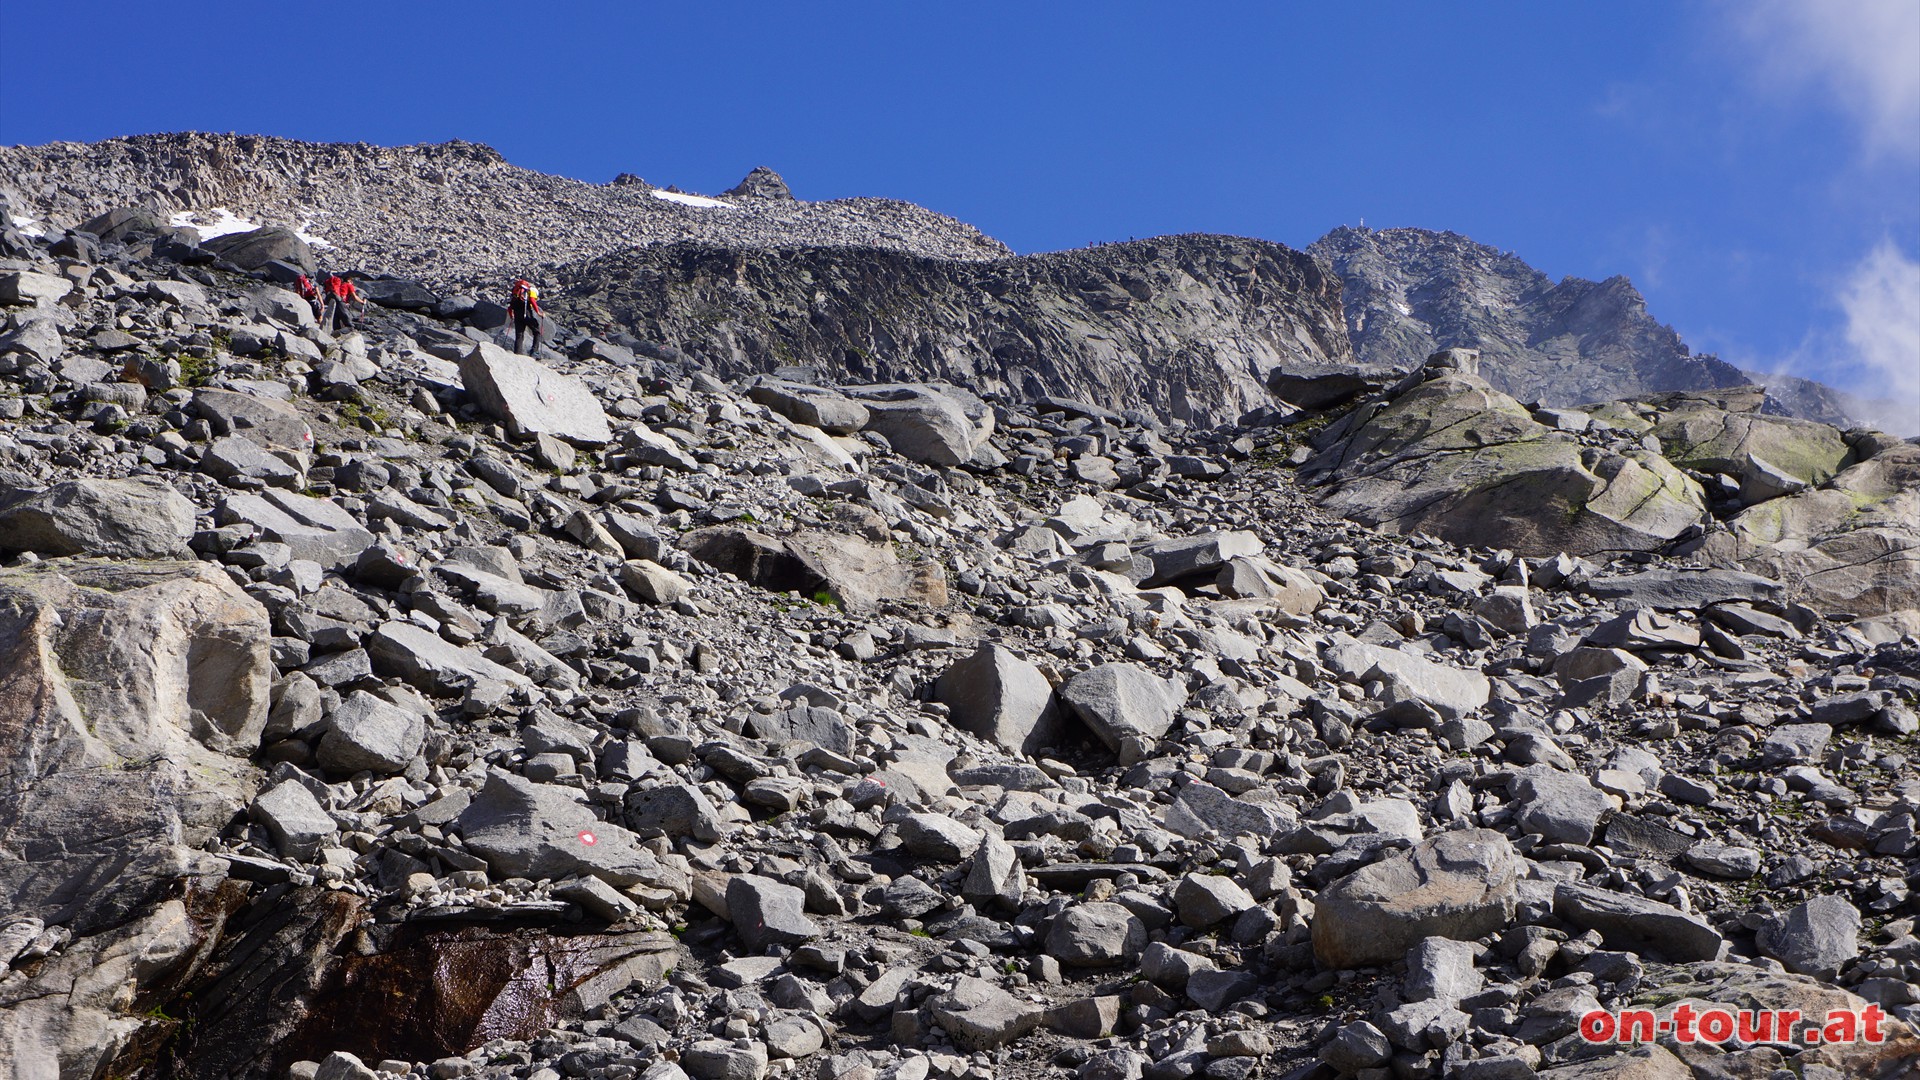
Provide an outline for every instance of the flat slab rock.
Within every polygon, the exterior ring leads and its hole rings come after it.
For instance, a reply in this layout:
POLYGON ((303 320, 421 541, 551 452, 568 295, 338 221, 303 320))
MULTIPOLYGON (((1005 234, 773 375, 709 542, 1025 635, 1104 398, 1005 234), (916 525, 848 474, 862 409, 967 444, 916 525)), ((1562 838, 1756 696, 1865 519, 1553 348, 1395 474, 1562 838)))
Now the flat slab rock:
POLYGON ((478 343, 458 361, 463 385, 484 412, 507 423, 521 437, 544 433, 580 445, 603 445, 614 438, 608 419, 597 398, 580 379, 560 373, 531 358, 517 355, 489 343, 478 343))

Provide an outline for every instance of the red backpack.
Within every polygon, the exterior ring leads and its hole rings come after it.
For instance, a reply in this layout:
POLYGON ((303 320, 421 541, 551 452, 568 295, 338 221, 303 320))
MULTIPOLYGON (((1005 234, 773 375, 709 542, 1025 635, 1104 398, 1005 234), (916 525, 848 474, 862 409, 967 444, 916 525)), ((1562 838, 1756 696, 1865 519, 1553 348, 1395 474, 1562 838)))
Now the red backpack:
POLYGON ((355 289, 353 284, 349 279, 336 275, 329 278, 328 285, 333 296, 338 300, 347 301, 352 299, 355 289))
POLYGON ((311 279, 303 274, 298 276, 296 286, 299 295, 303 298, 311 299, 317 295, 317 288, 311 279))

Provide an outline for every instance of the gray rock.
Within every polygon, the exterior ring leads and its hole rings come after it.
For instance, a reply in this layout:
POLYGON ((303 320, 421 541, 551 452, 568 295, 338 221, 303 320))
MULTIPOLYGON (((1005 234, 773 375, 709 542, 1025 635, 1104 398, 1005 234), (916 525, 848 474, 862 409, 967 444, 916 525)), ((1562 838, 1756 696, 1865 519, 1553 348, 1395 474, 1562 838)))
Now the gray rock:
POLYGON ((970 1052, 989 1051, 1018 1039, 1038 1026, 1043 1010, 1021 1001, 990 983, 978 978, 962 977, 951 991, 934 998, 930 1008, 934 1018, 960 1048, 970 1052))
POLYGON ((640 559, 623 563, 620 572, 622 583, 636 596, 649 603, 671 605, 688 596, 691 591, 691 584, 678 574, 652 561, 640 559))
POLYGON ((1514 781, 1514 795, 1520 801, 1514 819, 1526 831, 1540 834, 1546 841, 1586 845, 1592 842, 1595 831, 1616 807, 1612 798, 1580 776, 1560 771, 1549 766, 1531 766, 1517 774, 1514 781))
POLYGON ((1702 643, 1699 629, 1646 608, 1621 614, 1590 631, 1584 640, 1588 645, 1601 648, 1617 648, 1631 651, 1683 649, 1697 648, 1702 643))
POLYGON ((865 406, 834 390, 789 383, 762 381, 750 387, 746 393, 749 398, 798 423, 818 428, 834 434, 849 434, 859 431, 868 424, 871 414, 865 406))
POLYGON ((381 774, 399 773, 420 753, 426 734, 426 721, 418 714, 391 704, 365 691, 356 691, 326 718, 326 730, 317 749, 316 758, 322 766, 337 773, 354 773, 365 770, 381 774))
POLYGON ((169 486, 152 480, 113 480, 88 478, 64 481, 40 492, 18 490, 0 495, 0 552, 32 551, 43 556, 90 555, 112 558, 174 558, 186 555, 194 530, 194 506, 169 486))
POLYGON ((1064 965, 1077 968, 1110 967, 1130 962, 1138 958, 1147 941, 1146 927, 1137 916, 1120 904, 1107 902, 1075 904, 1056 916, 1047 934, 1045 951, 1064 965))
POLYGON ((1832 726, 1822 723, 1784 725, 1770 729, 1760 749, 1762 764, 1768 766, 1812 764, 1818 762, 1832 736, 1832 726))
POLYGON ((1368 1021, 1357 1021, 1341 1028, 1320 1050, 1321 1059, 1345 1075, 1354 1075, 1387 1062, 1392 1055, 1393 1047, 1387 1036, 1368 1021))
POLYGON ((303 452, 311 451, 315 445, 312 430, 298 409, 288 403, 257 395, 227 390, 205 388, 195 390, 188 407, 192 414, 206 421, 216 436, 244 438, 264 448, 303 452))
POLYGON ((1755 876, 1762 866, 1761 852, 1751 848, 1703 841, 1688 848, 1684 856, 1688 864, 1708 875, 1733 880, 1744 880, 1755 876))
POLYGON ((1756 935, 1756 942, 1763 953, 1779 960, 1791 971, 1828 980, 1836 979, 1841 967, 1860 954, 1859 937, 1862 926, 1861 914, 1849 903, 1837 895, 1819 895, 1762 924, 1756 935))
POLYGON ((902 843, 910 853, 944 863, 956 863, 971 856, 983 841, 979 832, 943 815, 932 813, 910 813, 904 815, 895 823, 900 832, 902 843))
POLYGON ((511 353, 490 343, 478 343, 459 360, 462 383, 483 411, 502 421, 523 438, 543 433, 580 445, 599 446, 613 441, 613 434, 599 401, 581 380, 557 372, 536 360, 511 353))
POLYGON ((1725 602, 1777 602, 1785 597, 1784 585, 1774 580, 1743 572, 1724 570, 1656 570, 1627 575, 1594 578, 1587 583, 1587 591, 1603 599, 1626 600, 1637 605, 1667 611, 1694 610, 1725 602))
POLYGON ((359 521, 333 501, 270 488, 261 494, 228 495, 221 504, 216 518, 223 524, 245 524, 254 527, 262 538, 290 546, 294 557, 332 567, 349 565, 374 543, 374 537, 359 521))
POLYGON ((1209 1012, 1220 1012, 1228 1005, 1255 992, 1260 986, 1260 978, 1246 971, 1225 971, 1214 969, 1202 969, 1191 974, 1186 985, 1186 995, 1201 1008, 1209 1012))
POLYGON ((321 843, 338 831, 338 826, 304 784, 294 779, 288 779, 260 793, 250 807, 253 818, 268 827, 281 854, 285 857, 302 861, 312 860, 321 843))
POLYGON ((730 878, 726 891, 726 906, 736 932, 751 950, 760 951, 771 945, 796 945, 820 936, 821 930, 805 913, 805 893, 800 889, 758 875, 740 874, 730 878))
POLYGON ((1315 955, 1324 966, 1340 968, 1382 964, 1402 957, 1417 941, 1436 936, 1469 941, 1508 924, 1517 904, 1516 884, 1523 862, 1503 835, 1482 828, 1445 832, 1424 841, 1409 851, 1392 854, 1335 882, 1317 896, 1311 927, 1315 955))
POLYGON ((1110 749, 1117 751, 1123 740, 1133 736, 1154 740, 1166 735, 1185 696, 1183 690, 1137 665, 1126 663, 1101 664, 1075 676, 1059 687, 1059 698, 1110 749))
POLYGON ((1295 823, 1291 811, 1283 805, 1258 803, 1242 797, 1237 797, 1211 784, 1196 780, 1183 786, 1166 815, 1166 827, 1179 835, 1197 839, 1216 837, 1226 839, 1242 836, 1268 838, 1295 823))
POLYGON ((1724 943, 1718 932, 1701 919, 1657 901, 1582 885, 1562 883, 1554 889, 1553 914, 1574 926, 1599 931, 1611 948, 1639 951, 1651 950, 1676 963, 1716 959, 1724 943))
POLYGON ((624 819, 629 827, 642 832, 661 831, 674 838, 689 836, 705 842, 717 841, 726 833, 726 827, 717 809, 699 788, 676 779, 662 779, 652 776, 636 780, 624 797, 624 819))
POLYGON ((1026 875, 1011 845, 996 835, 988 834, 973 855, 968 874, 961 887, 961 896, 978 909, 985 910, 994 903, 1010 908, 1017 907, 1025 891, 1026 875))
POLYGON ((946 705, 954 724, 1013 752, 1037 755, 1059 744, 1059 716, 1053 700, 1053 689, 1039 669, 1005 647, 988 643, 944 672, 935 683, 934 699, 946 705))
POLYGON ((1212 874, 1189 874, 1182 878, 1175 890, 1174 901, 1180 921, 1185 925, 1197 930, 1208 930, 1257 905, 1252 895, 1230 878, 1212 874))
POLYGON ((801 743, 824 748, 843 755, 852 753, 855 745, 854 730, 842 715, 832 709, 796 703, 768 714, 755 714, 749 720, 749 726, 761 737, 777 743, 801 743))
POLYGON ((1152 574, 1141 583, 1143 588, 1150 588, 1191 577, 1216 574, 1233 559, 1260 555, 1265 545, 1255 533, 1241 531, 1226 531, 1159 540, 1137 548, 1136 553, 1150 560, 1153 566, 1152 574))
POLYGON ((316 265, 310 246, 292 230, 283 227, 269 226, 249 231, 213 237, 202 241, 201 247, 242 270, 256 270, 276 261, 295 266, 309 274, 315 273, 316 265))
POLYGON ((66 296, 74 287, 72 282, 63 277, 27 271, 17 271, 0 274, 0 303, 33 305, 50 304, 66 296))
POLYGON ((1442 937, 1430 937, 1420 941, 1408 951, 1406 960, 1408 971, 1401 995, 1408 1001, 1440 1001, 1451 1005, 1478 992, 1484 985, 1485 979, 1474 967, 1476 947, 1468 942, 1442 937))
POLYGON ((452 644, 419 626, 407 622, 391 621, 381 625, 368 637, 366 647, 376 671, 400 678, 422 691, 442 696, 457 695, 476 685, 499 683, 512 687, 529 687, 533 684, 527 677, 471 651, 452 644))
POLYGON ((1378 680, 1388 684, 1384 702, 1415 701, 1425 704, 1447 719, 1461 718, 1485 706, 1491 695, 1491 684, 1485 675, 1439 664, 1397 649, 1375 646, 1338 634, 1322 653, 1329 667, 1337 673, 1362 682, 1378 680))
POLYGON ((479 792, 456 821, 467 850, 485 859, 493 872, 502 877, 562 879, 576 874, 590 874, 618 887, 662 881, 668 877, 656 858, 626 829, 599 819, 570 788, 535 783, 523 777, 493 769, 479 792))
POLYGON ((761 1080, 767 1075, 769 1060, 766 1048, 757 1041, 730 1042, 709 1039, 693 1042, 684 1052, 680 1060, 686 1074, 696 1080, 761 1080))
POLYGON ((966 463, 990 436, 994 426, 993 413, 977 396, 952 386, 893 384, 842 388, 842 392, 868 409, 869 417, 864 429, 883 435, 896 452, 914 461, 951 466, 966 463))

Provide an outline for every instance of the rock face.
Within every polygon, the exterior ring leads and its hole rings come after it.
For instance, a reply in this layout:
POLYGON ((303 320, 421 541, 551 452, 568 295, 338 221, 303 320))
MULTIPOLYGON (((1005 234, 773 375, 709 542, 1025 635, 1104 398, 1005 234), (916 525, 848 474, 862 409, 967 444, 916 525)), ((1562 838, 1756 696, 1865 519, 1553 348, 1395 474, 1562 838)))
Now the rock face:
POLYGON ((1920 607, 1920 447, 1905 443, 1886 446, 1871 457, 1842 469, 1828 483, 1763 502, 1739 512, 1729 521, 1727 531, 1708 535, 1702 554, 1719 565, 1743 567, 1790 584, 1807 601, 1824 608, 1872 615, 1920 607))
POLYGON ((1518 258, 1453 233, 1407 228, 1381 230, 1339 227, 1309 247, 1308 253, 1327 261, 1342 284, 1345 316, 1357 363, 1371 371, 1410 367, 1437 350, 1456 347, 1480 350, 1485 360, 1484 374, 1491 387, 1520 400, 1562 406, 1660 391, 1706 389, 1750 384, 1744 372, 1711 356, 1694 356, 1673 330, 1648 315, 1644 299, 1624 276, 1597 283, 1570 277, 1556 284, 1518 258))
POLYGON ((1532 555, 1657 549, 1704 518, 1707 503, 1699 486, 1658 454, 1642 449, 1595 453, 1575 439, 1537 422, 1519 404, 1474 375, 1447 368, 1429 368, 1429 376, 1384 403, 1355 410, 1315 439, 1318 453, 1302 467, 1303 474, 1328 485, 1325 503, 1336 511, 1380 528, 1439 536, 1457 543, 1505 546, 1532 555))
POLYGON ((847 253, 815 249, 735 251, 689 245, 639 249, 569 267, 563 275, 578 311, 603 313, 607 331, 623 331, 700 356, 711 369, 732 377, 800 364, 835 374, 836 381, 947 381, 973 390, 1030 398, 1057 395, 1119 410, 1147 408, 1161 415, 1209 424, 1269 403, 1263 379, 1271 370, 1335 371, 1351 363, 1340 318, 1337 286, 1312 259, 1276 244, 1225 237, 1187 236, 1114 244, 1095 249, 988 261, 950 261, 887 251, 847 253))
POLYGON ((267 612, 220 574, 197 563, 108 564, 54 561, 0 572, 0 715, 6 716, 0 797, 0 891, 12 908, 89 932, 124 922, 196 864, 193 851, 253 794, 255 773, 245 759, 256 748, 267 717, 271 668, 267 612))

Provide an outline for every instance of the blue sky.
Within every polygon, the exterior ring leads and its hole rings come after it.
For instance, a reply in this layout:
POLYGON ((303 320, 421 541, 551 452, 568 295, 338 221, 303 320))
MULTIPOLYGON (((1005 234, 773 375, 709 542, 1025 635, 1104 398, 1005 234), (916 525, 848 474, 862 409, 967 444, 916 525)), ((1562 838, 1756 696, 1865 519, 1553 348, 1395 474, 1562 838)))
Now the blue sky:
POLYGON ((1912 0, 1314 5, 1079 3, 496 4, 22 3, 0 6, 0 144, 93 139, 138 132, 196 129, 389 144, 463 138, 492 144, 519 165, 601 182, 624 170, 692 191, 719 192, 758 163, 777 168, 804 199, 876 194, 908 199, 965 219, 1025 252, 1180 230, 1241 233, 1303 246, 1339 223, 1450 229, 1518 254, 1553 277, 1628 274, 1691 345, 1754 369, 1784 369, 1920 404, 1920 4, 1912 0))

